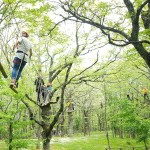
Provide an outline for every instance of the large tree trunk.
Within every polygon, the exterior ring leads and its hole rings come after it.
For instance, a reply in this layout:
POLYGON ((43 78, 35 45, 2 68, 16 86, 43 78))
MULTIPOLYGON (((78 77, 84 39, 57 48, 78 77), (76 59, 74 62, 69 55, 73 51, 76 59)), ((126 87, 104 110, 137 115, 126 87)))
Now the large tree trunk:
POLYGON ((146 50, 141 43, 136 43, 132 45, 136 48, 136 49, 140 55, 145 61, 149 68, 150 68, 150 53, 146 51, 146 50))
POLYGON ((45 129, 42 133, 43 146, 43 150, 50 150, 50 142, 52 137, 50 133, 50 135, 47 135, 47 131, 45 129))
POLYGON ((50 141, 52 137, 51 134, 52 133, 48 131, 50 130, 48 130, 50 125, 50 105, 46 105, 42 107, 41 106, 42 112, 42 118, 44 122, 43 130, 42 135, 43 146, 43 150, 50 150, 50 141))

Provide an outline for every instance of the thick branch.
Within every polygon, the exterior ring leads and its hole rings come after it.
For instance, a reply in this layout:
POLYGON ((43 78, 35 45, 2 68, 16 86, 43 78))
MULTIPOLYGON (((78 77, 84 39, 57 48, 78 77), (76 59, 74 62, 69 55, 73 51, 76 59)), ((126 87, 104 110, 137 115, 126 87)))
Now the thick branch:
POLYGON ((127 39, 128 40, 129 40, 129 36, 125 33, 122 31, 118 30, 114 28, 108 27, 96 22, 95 22, 92 20, 86 17, 79 14, 75 11, 73 12, 70 7, 70 5, 68 5, 68 9, 66 9, 64 5, 60 6, 62 7, 62 9, 70 14, 74 17, 83 22, 84 23, 86 23, 96 27, 100 29, 102 29, 116 33, 120 34, 121 35, 127 39))
POLYGON ((145 1, 142 5, 141 4, 137 10, 136 17, 137 18, 139 18, 141 12, 144 7, 149 3, 150 3, 150 0, 145 1))
POLYGON ((45 125, 42 123, 44 122, 37 121, 34 116, 32 110, 29 105, 28 103, 23 100, 21 100, 25 105, 29 111, 30 120, 34 120, 35 122, 41 126, 45 125))
POLYGON ((32 102, 37 105, 37 103, 33 100, 30 98, 28 94, 25 94, 25 97, 32 102))
POLYGON ((130 14, 132 21, 133 22, 135 15, 135 11, 133 5, 130 0, 123 0, 128 10, 128 11, 130 14))

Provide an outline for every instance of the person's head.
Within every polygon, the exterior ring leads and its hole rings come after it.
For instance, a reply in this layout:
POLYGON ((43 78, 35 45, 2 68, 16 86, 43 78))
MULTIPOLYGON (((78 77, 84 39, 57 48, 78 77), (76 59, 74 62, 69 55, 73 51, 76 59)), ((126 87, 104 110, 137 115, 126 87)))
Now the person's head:
POLYGON ((22 36, 28 38, 29 36, 29 34, 27 32, 23 31, 22 32, 22 36))
POLYGON ((47 85, 47 87, 52 86, 52 83, 48 82, 47 85))

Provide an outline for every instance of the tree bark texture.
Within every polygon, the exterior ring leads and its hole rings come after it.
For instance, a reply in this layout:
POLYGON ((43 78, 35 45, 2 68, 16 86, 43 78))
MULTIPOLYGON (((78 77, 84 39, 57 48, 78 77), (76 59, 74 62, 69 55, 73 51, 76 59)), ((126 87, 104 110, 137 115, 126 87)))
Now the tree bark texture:
POLYGON ((73 113, 72 112, 68 112, 68 135, 71 136, 73 135, 73 113))
POLYGON ((84 135, 89 135, 90 134, 90 130, 89 119, 89 112, 85 110, 83 111, 84 119, 84 135))
POLYGON ((12 150, 13 148, 11 144, 13 139, 13 125, 11 121, 10 120, 9 127, 9 150, 12 150))
POLYGON ((50 141, 52 136, 51 135, 51 131, 49 131, 50 121, 50 105, 46 105, 40 108, 42 109, 41 115, 44 122, 42 134, 43 148, 43 150, 50 150, 50 141))

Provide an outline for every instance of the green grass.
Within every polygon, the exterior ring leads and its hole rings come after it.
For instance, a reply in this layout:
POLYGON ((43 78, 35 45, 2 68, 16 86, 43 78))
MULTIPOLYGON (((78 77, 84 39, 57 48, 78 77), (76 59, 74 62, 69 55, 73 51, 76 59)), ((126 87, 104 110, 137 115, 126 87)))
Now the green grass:
MULTIPOLYGON (((62 142, 60 138, 56 138, 56 137, 53 138, 51 146, 52 150, 105 150, 108 146, 106 138, 105 133, 95 133, 88 136, 84 136, 86 137, 79 135, 81 136, 75 136, 70 138, 68 137, 64 138, 64 141, 65 141, 66 138, 66 142, 63 142, 62 142)), ((128 149, 132 147, 144 147, 144 144, 142 143, 138 143, 134 140, 130 139, 126 139, 114 138, 110 135, 110 144, 112 148, 121 148, 128 149)))
MULTIPOLYGON (((106 136, 104 132, 96 132, 98 133, 93 133, 89 136, 84 136, 80 134, 77 134, 72 137, 53 137, 51 141, 51 150, 105 150, 106 147, 108 147, 107 144, 106 136)), ((125 148, 122 150, 131 150, 133 146, 134 147, 141 147, 136 149, 137 150, 144 150, 144 144, 142 143, 138 143, 134 140, 125 138, 127 139, 114 138, 110 135, 109 134, 111 148, 116 148, 112 150, 117 150, 117 148, 125 148)), ((5 147, 4 142, 0 142, 0 150, 5 150, 5 147)), ((35 146, 33 144, 32 147, 28 148, 28 150, 35 150, 35 146)))

